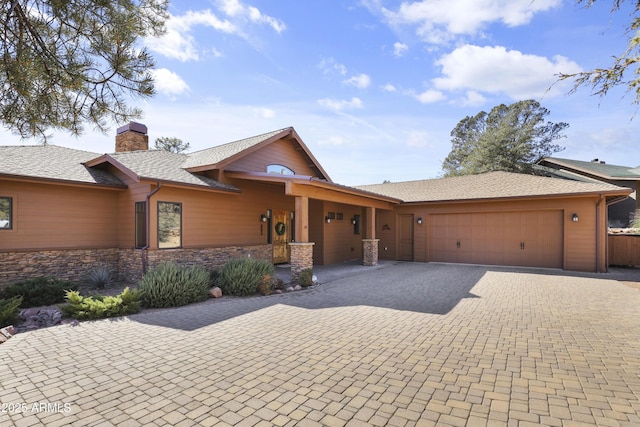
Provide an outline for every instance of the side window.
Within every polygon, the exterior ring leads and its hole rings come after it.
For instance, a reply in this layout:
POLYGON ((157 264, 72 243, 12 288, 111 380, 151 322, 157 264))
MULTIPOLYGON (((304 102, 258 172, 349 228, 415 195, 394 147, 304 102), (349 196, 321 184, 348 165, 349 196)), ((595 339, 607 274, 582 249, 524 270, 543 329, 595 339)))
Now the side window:
POLYGON ((158 248, 178 248, 182 246, 181 238, 182 236, 182 203, 166 202, 158 202, 158 248))
POLYGON ((13 197, 4 197, 0 196, 0 229, 13 229, 13 197))
POLYGON ((360 231, 361 225, 361 219, 360 215, 354 215, 353 220, 352 218, 353 230, 354 235, 358 235, 361 234, 361 229, 360 231))
POLYGON ((267 166, 267 173, 277 174, 282 175, 295 175, 295 172, 289 168, 285 166, 277 164, 271 164, 267 166))
POLYGON ((144 248, 147 244, 147 223, 146 206, 146 202, 135 202, 135 248, 144 248))

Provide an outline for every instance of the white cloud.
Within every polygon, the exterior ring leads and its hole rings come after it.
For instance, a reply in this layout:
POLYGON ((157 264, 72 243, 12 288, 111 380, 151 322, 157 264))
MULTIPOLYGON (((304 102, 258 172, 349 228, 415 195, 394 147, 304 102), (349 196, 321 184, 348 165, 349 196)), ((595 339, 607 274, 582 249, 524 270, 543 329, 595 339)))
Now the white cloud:
POLYGON ((388 83, 381 87, 383 91, 388 92, 397 92, 397 88, 393 85, 389 83, 388 83))
POLYGON ((371 84, 371 79, 367 74, 361 73, 343 81, 345 84, 352 85, 356 87, 361 89, 366 88, 371 84))
POLYGON ((486 98, 477 92, 472 90, 467 92, 466 97, 460 102, 464 106, 478 106, 482 105, 486 102, 486 98))
POLYGON ((159 92, 171 97, 187 92, 189 88, 188 84, 177 74, 165 68, 161 68, 157 69, 153 69, 151 72, 153 76, 156 90, 159 92))
POLYGON ((431 139, 430 135, 426 132, 420 131, 411 131, 407 137, 406 142, 407 146, 412 147, 416 147, 418 148, 431 146, 431 139))
POLYGON ((319 141, 319 145, 338 146, 346 145, 347 144, 347 140, 342 136, 337 135, 333 135, 320 139, 319 141))
POLYGON ((519 51, 507 49, 501 46, 489 47, 482 47, 471 45, 464 45, 443 56, 435 63, 442 68, 443 77, 435 78, 432 82, 437 89, 451 91, 461 90, 474 91, 476 95, 482 93, 505 94, 515 100, 534 98, 538 99, 544 96, 553 96, 565 92, 560 85, 556 84, 558 73, 574 73, 581 70, 578 64, 561 56, 556 56, 551 59, 539 56, 524 54, 519 51))
POLYGON ((221 11, 231 17, 244 19, 257 24, 267 24, 278 33, 280 33, 286 29, 286 25, 281 21, 277 19, 261 13, 260 10, 252 6, 248 6, 237 0, 219 0, 217 3, 221 11))
POLYGON ((382 8, 382 12, 390 25, 395 26, 407 25, 416 27, 416 34, 429 43, 438 44, 452 40, 455 36, 466 35, 476 35, 487 25, 494 22, 501 22, 510 27, 527 24, 536 13, 548 10, 561 4, 562 0, 423 0, 410 2, 404 1, 396 11, 382 8))
POLYGON ((318 100, 319 104, 325 107, 333 110, 340 111, 347 109, 356 109, 363 108, 363 103, 358 97, 354 97, 350 100, 339 100, 327 98, 322 99, 318 100))
POLYGON ((260 109, 259 110, 260 115, 262 118, 269 119, 274 118, 276 115, 275 111, 271 110, 273 109, 266 108, 262 108, 260 109))
POLYGON ((330 57, 331 58, 323 58, 318 67, 322 70, 325 75, 330 74, 337 72, 338 74, 343 76, 347 74, 347 68, 342 64, 337 62, 334 58, 330 57))
POLYGON ((444 100, 447 97, 441 92, 433 89, 429 89, 419 94, 414 94, 414 97, 424 104, 432 103, 444 100))
POLYGON ((394 54, 396 57, 400 57, 404 55, 408 50, 409 49, 408 45, 407 45, 403 43, 397 42, 395 43, 394 44, 394 54))

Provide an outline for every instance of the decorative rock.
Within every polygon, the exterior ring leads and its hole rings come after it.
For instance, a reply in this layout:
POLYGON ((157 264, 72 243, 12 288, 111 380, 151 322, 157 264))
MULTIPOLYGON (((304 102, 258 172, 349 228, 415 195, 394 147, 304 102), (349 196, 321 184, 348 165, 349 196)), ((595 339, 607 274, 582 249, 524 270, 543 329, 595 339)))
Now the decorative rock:
POLYGON ((21 311, 20 316, 25 321, 19 326, 19 330, 24 331, 33 330, 56 325, 61 323, 62 318, 62 314, 58 308, 45 308, 43 309, 26 309, 21 311))
POLYGON ((0 344, 1 344, 7 341, 10 338, 5 337, 4 335, 0 334, 0 344))
POLYGON ((221 288, 217 287, 215 287, 211 289, 210 288, 209 295, 214 298, 218 298, 222 297, 222 292, 221 288))
POLYGON ((299 285, 296 285, 294 288, 295 291, 301 290, 303 288, 299 285))
POLYGON ((5 328, 11 335, 15 335, 16 334, 16 330, 13 325, 10 325, 5 328))
POLYGON ((286 288, 285 291, 290 292, 294 291, 294 288, 290 286, 286 288))
POLYGON ((3 328, 1 329, 0 330, 0 334, 8 339, 12 337, 13 335, 13 334, 9 332, 8 328, 3 328))
POLYGON ((277 289, 273 291, 275 292, 273 293, 277 294, 281 294, 284 292, 280 289, 277 289))

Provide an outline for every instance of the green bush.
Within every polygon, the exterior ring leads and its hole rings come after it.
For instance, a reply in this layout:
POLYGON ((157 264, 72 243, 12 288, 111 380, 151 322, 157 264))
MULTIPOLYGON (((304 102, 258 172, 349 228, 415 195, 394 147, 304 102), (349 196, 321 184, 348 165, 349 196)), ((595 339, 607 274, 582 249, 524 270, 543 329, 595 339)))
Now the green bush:
POLYGON ((308 268, 301 271, 298 277, 298 283, 303 287, 308 287, 312 285, 313 285, 313 273, 312 269, 308 268))
POLYGON ((148 272, 139 283, 137 287, 141 294, 142 301, 145 306, 158 308, 171 307, 175 307, 206 300, 208 297, 210 274, 207 270, 199 267, 187 267, 172 263, 163 263, 156 268, 148 272))
POLYGON ((121 294, 114 296, 106 296, 96 295, 88 297, 82 297, 78 291, 68 291, 66 294, 66 304, 59 306, 64 315, 75 318, 79 320, 91 320, 114 317, 118 317, 136 313, 140 311, 140 297, 138 292, 127 287, 121 294))
POLYGON ((275 276, 275 269, 273 265, 270 261, 250 258, 240 258, 228 261, 223 267, 218 281, 218 285, 222 290, 224 294, 241 296, 245 296, 254 294, 258 291, 258 286, 265 276, 275 276))
POLYGON ((66 290, 77 290, 78 286, 70 281, 62 280, 51 277, 40 277, 37 278, 25 280, 11 284, 0 292, 0 299, 8 299, 17 296, 23 296, 21 307, 23 308, 45 306, 57 304, 64 302, 66 290))
POLYGON ((269 275, 264 275, 260 280, 258 284, 257 289, 259 293, 265 296, 267 295, 271 295, 274 288, 275 280, 273 276, 269 275))
POLYGON ((11 325, 18 319, 19 311, 20 306, 22 302, 22 296, 17 296, 7 299, 0 299, 0 328, 5 327, 11 325))
POLYGON ((111 275, 109 271, 106 267, 99 267, 90 272, 87 278, 87 282, 91 287, 102 289, 111 285, 113 281, 111 275))

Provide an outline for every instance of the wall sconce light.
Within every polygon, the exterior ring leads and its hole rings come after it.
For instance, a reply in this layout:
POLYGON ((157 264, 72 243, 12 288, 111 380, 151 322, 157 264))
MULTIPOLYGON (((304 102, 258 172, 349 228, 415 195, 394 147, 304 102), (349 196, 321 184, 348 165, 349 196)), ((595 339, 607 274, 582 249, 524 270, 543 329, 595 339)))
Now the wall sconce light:
POLYGON ((578 222, 579 220, 578 214, 577 213, 573 213, 572 217, 572 221, 574 222, 578 222))
POLYGON ((423 221, 421 217, 420 216, 417 220, 417 224, 421 225, 423 221))
POLYGON ((352 219, 351 217, 351 222, 354 226, 357 222, 357 221, 355 217, 354 217, 352 219))
POLYGON ((261 214, 260 218, 261 222, 267 222, 267 216, 265 214, 261 214))
POLYGON ((328 216, 327 217, 326 215, 325 220, 328 225, 331 221, 331 218, 328 216))

